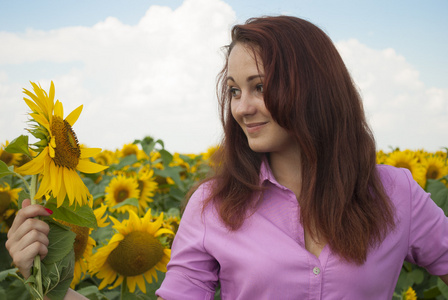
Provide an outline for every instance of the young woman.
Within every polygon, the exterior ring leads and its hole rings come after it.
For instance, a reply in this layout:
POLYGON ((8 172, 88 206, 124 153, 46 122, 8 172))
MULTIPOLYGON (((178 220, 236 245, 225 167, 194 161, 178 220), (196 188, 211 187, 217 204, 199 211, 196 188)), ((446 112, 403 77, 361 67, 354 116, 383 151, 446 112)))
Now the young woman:
POLYGON ((365 119, 360 97, 340 56, 328 36, 313 24, 294 17, 281 16, 250 19, 246 24, 235 26, 232 31, 232 41, 227 50, 227 59, 218 84, 225 137, 221 146, 215 175, 200 186, 189 200, 172 248, 172 256, 165 279, 157 295, 164 299, 212 299, 219 281, 222 299, 391 299, 404 260, 423 266, 432 274, 439 275, 448 283, 448 221, 443 212, 418 185, 407 170, 376 165, 375 141, 365 119))
MULTIPOLYGON (((404 259, 419 265, 448 282, 448 221, 444 214, 418 185, 407 170, 376 165, 375 142, 365 119, 360 97, 342 60, 328 36, 313 24, 295 17, 281 16, 250 19, 245 24, 234 26, 225 65, 219 77, 218 90, 225 136, 217 156, 215 175, 201 184, 190 197, 173 244, 171 260, 162 287, 155 293, 162 299, 213 299, 215 288, 220 283, 222 299, 391 299, 404 259)), ((34 237, 30 217, 47 214, 43 208, 28 206, 20 211, 8 236, 7 247, 20 270, 26 277, 35 254, 45 255, 47 241, 45 225, 34 237)), ((67 297, 78 297, 71 289, 67 297)))

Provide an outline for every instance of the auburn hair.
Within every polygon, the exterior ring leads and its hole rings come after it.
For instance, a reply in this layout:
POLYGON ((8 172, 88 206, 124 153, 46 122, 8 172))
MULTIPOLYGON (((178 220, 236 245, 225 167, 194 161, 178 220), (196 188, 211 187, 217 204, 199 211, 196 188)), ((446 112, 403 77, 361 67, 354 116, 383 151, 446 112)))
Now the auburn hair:
POLYGON ((262 189, 259 183, 259 175, 263 154, 251 151, 244 132, 233 118, 230 109, 230 96, 226 82, 228 58, 235 44, 242 43, 253 48, 264 69, 263 93, 265 105, 276 122, 291 133, 298 143, 301 155, 302 180, 300 198, 300 220, 306 230, 325 239, 333 251, 346 260, 359 264, 365 262, 369 248, 377 246, 394 226, 394 209, 384 189, 376 168, 376 151, 375 140, 366 120, 360 96, 342 59, 330 38, 319 28, 306 20, 289 16, 251 18, 244 24, 234 26, 231 32, 231 44, 226 47, 226 63, 218 76, 217 89, 224 135, 222 142, 214 157, 216 168, 212 177, 206 180, 212 182, 211 194, 203 205, 214 203, 223 222, 232 230, 240 228, 248 214, 255 206, 262 189))

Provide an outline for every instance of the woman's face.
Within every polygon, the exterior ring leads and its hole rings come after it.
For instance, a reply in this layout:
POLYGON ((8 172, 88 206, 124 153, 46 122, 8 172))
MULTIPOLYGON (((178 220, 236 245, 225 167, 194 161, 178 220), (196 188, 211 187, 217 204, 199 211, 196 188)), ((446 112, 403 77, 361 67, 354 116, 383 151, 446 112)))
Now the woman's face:
POLYGON ((228 73, 227 82, 231 98, 231 111, 233 117, 241 127, 247 137, 250 148, 256 152, 280 152, 292 149, 296 145, 292 136, 274 120, 265 105, 263 97, 263 91, 264 69, 261 63, 261 59, 257 59, 259 65, 257 66, 252 48, 242 43, 238 43, 233 47, 228 60, 228 73))

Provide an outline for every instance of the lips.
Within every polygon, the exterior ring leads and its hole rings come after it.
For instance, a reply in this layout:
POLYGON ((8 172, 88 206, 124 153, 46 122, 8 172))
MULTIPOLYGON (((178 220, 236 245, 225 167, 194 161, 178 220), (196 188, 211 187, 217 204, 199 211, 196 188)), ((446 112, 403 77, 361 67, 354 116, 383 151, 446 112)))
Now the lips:
POLYGON ((251 123, 245 124, 246 128, 248 133, 254 133, 261 129, 262 127, 268 123, 269 122, 253 122, 255 123, 251 123))

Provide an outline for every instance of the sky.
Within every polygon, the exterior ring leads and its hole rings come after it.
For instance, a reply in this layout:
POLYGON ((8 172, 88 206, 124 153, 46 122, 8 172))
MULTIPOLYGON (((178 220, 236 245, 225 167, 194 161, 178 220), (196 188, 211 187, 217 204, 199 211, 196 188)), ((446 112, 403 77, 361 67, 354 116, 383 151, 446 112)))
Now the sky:
POLYGON ((86 146, 114 150, 147 136, 163 140, 167 151, 185 153, 200 153, 219 143, 222 131, 219 120, 215 87, 216 76, 223 64, 222 46, 228 44, 230 27, 251 17, 286 14, 309 20, 325 31, 334 42, 345 62, 363 99, 367 118, 375 135, 378 149, 389 151, 393 148, 435 151, 448 146, 448 20, 448 0, 415 1, 389 0, 370 1, 254 0, 110 0, 20 1, 0 0, 0 144, 26 133, 29 109, 23 100, 23 88, 32 89, 30 81, 39 83, 47 92, 52 80, 56 89, 56 97, 64 104, 64 117, 81 104, 84 110, 73 128, 80 142, 86 146))

